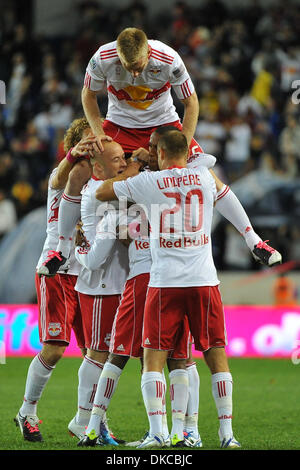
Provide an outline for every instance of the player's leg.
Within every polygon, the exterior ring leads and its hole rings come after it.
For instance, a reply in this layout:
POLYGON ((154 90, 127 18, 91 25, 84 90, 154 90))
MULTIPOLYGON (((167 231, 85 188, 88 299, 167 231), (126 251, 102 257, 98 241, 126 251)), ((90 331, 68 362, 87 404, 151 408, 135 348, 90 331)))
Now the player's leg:
POLYGON ((39 274, 43 274, 47 276, 54 276, 62 265, 64 265, 70 254, 71 249, 74 244, 73 237, 75 228, 77 223, 80 218, 81 196, 81 191, 84 185, 89 179, 92 173, 91 166, 88 160, 84 159, 77 162, 72 169, 69 174, 68 180, 60 203, 58 217, 58 227, 59 241, 55 253, 50 255, 50 256, 39 270, 39 274))
MULTIPOLYGON (((141 385, 144 402, 148 417, 149 423, 149 435, 138 448, 145 448, 153 445, 160 446, 164 445, 162 434, 162 422, 161 417, 163 409, 164 382, 162 372, 170 350, 174 350, 174 344, 177 338, 177 333, 182 321, 182 312, 180 298, 177 289, 172 289, 172 293, 168 293, 168 289, 149 288, 145 305, 144 318, 143 340, 144 354, 144 367, 142 377, 141 385)), ((183 420, 182 422, 182 432, 178 433, 179 440, 183 440, 183 420)), ((185 411, 186 404, 182 403, 178 406, 185 411)))
POLYGON ((41 352, 34 357, 30 364, 27 374, 23 403, 15 419, 15 423, 19 426, 25 440, 32 441, 42 441, 42 437, 39 429, 39 420, 37 416, 37 405, 58 361, 62 356, 68 343, 68 333, 66 332, 65 315, 65 308, 63 284, 56 279, 47 278, 43 276, 40 278, 36 275, 35 279, 39 311, 39 328, 40 340, 43 344, 41 352))
POLYGON ((84 294, 80 294, 80 303, 82 310, 82 314, 85 338, 88 349, 87 354, 79 370, 78 403, 78 410, 76 416, 76 421, 84 420, 87 427, 85 434, 90 433, 91 426, 95 432, 94 445, 100 435, 105 444, 117 445, 117 442, 111 438, 110 433, 105 424, 105 420, 101 421, 95 401, 99 381, 101 377, 105 363, 108 357, 112 326, 116 312, 120 302, 120 295, 92 296, 84 294))
POLYGON ((186 414, 184 426, 185 436, 185 440, 190 442, 193 446, 201 447, 202 443, 198 428, 199 395, 200 391, 200 378, 198 373, 197 366, 192 354, 192 343, 190 340, 189 345, 189 357, 186 363, 186 369, 188 374, 189 388, 189 395, 186 414))
POLYGON ((69 176, 59 208, 58 223, 59 242, 58 244, 57 251, 61 253, 65 258, 69 257, 70 252, 72 245, 72 239, 77 222, 80 218, 81 191, 85 183, 90 179, 92 172, 91 166, 88 160, 82 160, 76 163, 70 172, 69 176))
POLYGON ((203 353, 205 360, 212 374, 212 392, 217 410, 220 427, 219 428, 219 434, 221 445, 221 447, 240 447, 240 445, 233 436, 232 423, 232 411, 233 407, 232 400, 233 382, 228 363, 224 347, 211 348, 203 353))
POLYGON ((212 392, 217 409, 219 425, 219 435, 221 447, 240 447, 240 445, 233 436, 232 427, 232 379, 224 347, 227 343, 224 313, 219 286, 209 286, 207 287, 190 288, 190 294, 188 298, 188 310, 191 332, 194 339, 195 349, 203 352, 204 357, 212 375, 212 392), (197 308, 193 307, 197 304, 197 308))
POLYGON ((230 188, 230 187, 222 183, 216 176, 212 170, 210 170, 216 180, 218 193, 217 194, 217 200, 215 206, 218 211, 229 221, 230 221, 244 238, 246 243, 253 255, 255 260, 268 266, 273 266, 281 263, 282 257, 280 253, 265 242, 263 242, 259 235, 255 232, 249 219, 242 205, 236 196, 230 188))

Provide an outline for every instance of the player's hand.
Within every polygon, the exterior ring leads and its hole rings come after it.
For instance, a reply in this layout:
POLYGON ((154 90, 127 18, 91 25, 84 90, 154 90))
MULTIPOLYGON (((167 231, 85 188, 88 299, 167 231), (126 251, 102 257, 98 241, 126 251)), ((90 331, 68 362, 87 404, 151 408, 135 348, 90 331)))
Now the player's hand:
POLYGON ((96 142, 96 137, 90 135, 87 137, 82 139, 72 148, 71 153, 72 157, 77 158, 88 155, 90 157, 94 156, 93 155, 93 146, 96 142))
POLYGON ((101 135, 97 135, 95 144, 96 144, 98 151, 103 152, 104 150, 103 142, 111 142, 113 140, 110 136, 103 134, 99 134, 101 135))
POLYGON ((143 166, 147 165, 149 162, 149 152, 144 148, 140 147, 140 148, 132 152, 132 153, 131 157, 133 161, 137 161, 143 164, 143 166))
POLYGON ((78 246, 86 248, 88 247, 88 242, 84 234, 84 232, 82 228, 82 223, 83 222, 79 221, 76 226, 76 233, 75 242, 75 246, 78 246))
POLYGON ((126 177, 132 177, 138 175, 143 165, 144 164, 138 161, 130 161, 132 162, 127 163, 127 167, 123 173, 125 175, 126 173, 126 177))

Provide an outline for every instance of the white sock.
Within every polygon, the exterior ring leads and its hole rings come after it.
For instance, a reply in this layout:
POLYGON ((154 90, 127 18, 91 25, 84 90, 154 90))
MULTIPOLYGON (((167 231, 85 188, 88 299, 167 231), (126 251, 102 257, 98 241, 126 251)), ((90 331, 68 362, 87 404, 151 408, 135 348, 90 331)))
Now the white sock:
POLYGON ((47 383, 50 378, 55 366, 51 366, 46 363, 42 356, 40 352, 37 356, 35 356, 30 365, 28 370, 26 382, 24 399, 23 403, 20 409, 20 414, 23 416, 32 415, 36 415, 37 411, 37 403, 40 398, 45 387, 47 383))
POLYGON ((221 372, 212 375, 212 392, 215 402, 217 410, 220 427, 219 432, 221 438, 229 438, 233 436, 232 425, 232 377, 230 372, 221 372))
POLYGON ((186 369, 188 374, 189 386, 189 393, 187 406, 187 410, 184 423, 184 431, 191 432, 193 437, 196 438, 199 436, 198 425, 199 396, 200 384, 200 379, 197 368, 196 363, 186 365, 186 369))
POLYGON ((169 373, 170 385, 170 392, 172 415, 172 425, 171 436, 177 434, 179 439, 183 441, 184 437, 183 433, 184 421, 187 407, 188 397, 189 393, 188 392, 189 383, 188 382, 188 372, 184 369, 176 369, 169 373))
POLYGON ((101 421, 105 420, 105 415, 112 397, 115 391, 121 374, 123 370, 116 366, 110 363, 106 362, 104 366, 103 370, 99 379, 97 390, 94 401, 92 412, 86 433, 89 433, 93 428, 97 433, 100 432, 100 427, 101 421))
POLYGON ((144 372, 142 375, 141 388, 145 406, 147 412, 149 423, 149 435, 151 436, 159 434, 162 435, 162 402, 164 386, 163 378, 162 373, 156 372, 144 372))
POLYGON ((93 405, 99 379, 103 369, 103 364, 96 361, 92 359, 87 356, 85 356, 78 371, 79 384, 78 385, 78 410, 76 416, 76 423, 80 425, 84 426, 88 425, 93 405))
POLYGON ((240 202, 236 196, 227 185, 223 185, 222 189, 217 193, 217 201, 215 206, 218 211, 230 222, 231 222, 244 238, 247 245, 251 251, 253 250, 255 245, 261 241, 261 238, 256 234, 244 209, 240 202))
POLYGON ((169 432, 167 419, 166 400, 166 394, 167 386, 164 370, 162 372, 164 388, 163 389, 162 408, 162 432, 164 439, 167 439, 169 436, 169 432))
POLYGON ((81 196, 69 196, 64 193, 61 200, 59 208, 58 223, 59 242, 58 244, 57 251, 61 251, 62 255, 67 258, 69 257, 72 245, 73 234, 77 223, 80 218, 81 196))

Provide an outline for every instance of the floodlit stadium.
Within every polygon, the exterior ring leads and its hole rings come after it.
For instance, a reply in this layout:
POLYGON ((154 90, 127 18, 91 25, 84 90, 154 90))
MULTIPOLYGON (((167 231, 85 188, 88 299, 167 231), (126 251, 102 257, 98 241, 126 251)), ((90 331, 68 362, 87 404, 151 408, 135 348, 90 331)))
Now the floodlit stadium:
POLYGON ((82 451, 87 446, 108 465, 178 464, 182 466, 197 462, 199 452, 231 449, 251 451, 299 450, 300 276, 300 1, 296 0, 164 0, 25 0, 0 0, 1 13, 0 104, 0 395, 2 404, 0 450, 82 451), (150 450, 149 458, 139 450, 150 450))

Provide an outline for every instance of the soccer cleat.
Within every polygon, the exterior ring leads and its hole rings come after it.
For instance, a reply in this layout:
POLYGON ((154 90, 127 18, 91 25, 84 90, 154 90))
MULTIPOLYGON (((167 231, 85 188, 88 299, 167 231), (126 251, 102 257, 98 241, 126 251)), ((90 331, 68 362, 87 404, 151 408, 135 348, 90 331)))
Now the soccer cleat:
POLYGON ((261 241, 257 244, 255 246, 252 252, 254 259, 262 264, 264 264, 270 267, 279 264, 281 264, 282 260, 282 257, 280 253, 276 250, 267 244, 268 240, 264 241, 261 241))
POLYGON ((164 447, 165 444, 162 435, 156 435, 152 436, 148 435, 143 441, 140 445, 137 446, 138 449, 142 449, 154 447, 164 447))
POLYGON ((185 446, 184 441, 185 443, 184 439, 179 439, 178 435, 176 434, 174 434, 171 439, 171 446, 174 447, 183 447, 185 446))
POLYGON ((16 426, 20 428, 22 434, 25 440, 32 442, 43 442, 43 439, 38 426, 41 422, 37 416, 33 415, 28 415, 24 417, 22 417, 19 411, 17 415, 14 419, 16 426))
POLYGON ((115 446, 117 446, 119 445, 111 435, 109 431, 104 422, 101 422, 100 429, 100 437, 104 444, 115 446))
POLYGON ((98 445, 99 439, 99 437, 94 429, 92 429, 92 431, 84 436, 78 443, 77 446, 80 447, 95 447, 97 443, 98 445))
POLYGON ((78 438, 80 441, 85 435, 85 427, 84 425, 80 425, 76 423, 76 416, 69 422, 68 427, 69 433, 73 436, 78 438))
POLYGON ((109 419, 105 417, 103 421, 104 424, 106 428, 112 439, 114 439, 115 442, 119 444, 125 445, 126 443, 126 441, 121 439, 116 438, 113 433, 109 428, 108 425, 108 421, 109 419))
POLYGON ((221 448, 241 448, 241 445, 233 436, 229 438, 223 438, 220 445, 221 448))
POLYGON ((143 437, 140 440, 136 441, 128 442, 124 445, 127 446, 132 447, 136 447, 143 443, 144 440, 148 437, 149 433, 148 430, 143 437))
POLYGON ((164 438, 164 446, 167 447, 171 447, 171 438, 169 434, 167 438, 164 438))
POLYGON ((55 250, 50 250, 48 253, 48 257, 46 260, 40 267, 37 271, 38 276, 44 275, 48 277, 50 277, 55 276, 55 275, 61 266, 62 266, 66 263, 67 259, 68 258, 63 257, 61 252, 53 251, 55 250))
POLYGON ((192 434, 194 433, 190 432, 184 432, 184 446, 189 447, 202 447, 202 441, 200 435, 198 435, 198 438, 195 438, 192 434))

